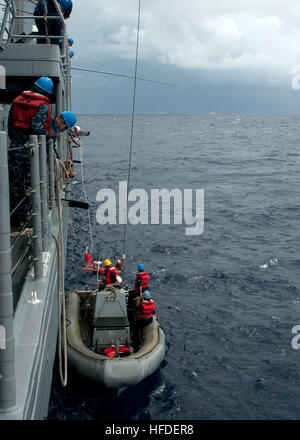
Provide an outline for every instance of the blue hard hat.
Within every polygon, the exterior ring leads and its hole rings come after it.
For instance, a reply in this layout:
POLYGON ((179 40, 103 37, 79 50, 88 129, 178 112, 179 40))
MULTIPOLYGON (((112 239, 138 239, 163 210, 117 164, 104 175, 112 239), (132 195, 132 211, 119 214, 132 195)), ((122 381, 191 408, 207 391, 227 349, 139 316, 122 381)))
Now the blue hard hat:
POLYGON ((138 270, 144 270, 144 265, 143 264, 139 264, 138 266, 138 270))
POLYGON ((151 297, 151 296, 150 292, 146 290, 146 291, 143 292, 143 298, 146 299, 150 299, 151 297))
MULTIPOLYGON (((73 46, 74 42, 73 38, 68 38, 67 41, 71 44, 69 45, 73 46)), ((63 44, 63 40, 61 38, 59 41, 59 45, 61 48, 63 44)))
POLYGON ((40 77, 35 83, 36 86, 38 87, 42 90, 50 94, 52 93, 53 89, 53 84, 52 80, 48 77, 40 77))
POLYGON ((63 114, 62 115, 64 120, 69 130, 70 131, 72 127, 76 124, 77 120, 77 119, 74 114, 70 111, 65 111, 61 113, 63 114))

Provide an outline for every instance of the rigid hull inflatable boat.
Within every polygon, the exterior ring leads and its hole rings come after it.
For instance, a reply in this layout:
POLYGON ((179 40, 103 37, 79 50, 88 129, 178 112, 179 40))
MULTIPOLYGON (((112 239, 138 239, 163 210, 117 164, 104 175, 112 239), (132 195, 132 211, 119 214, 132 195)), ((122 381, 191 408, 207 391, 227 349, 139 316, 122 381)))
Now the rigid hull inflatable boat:
POLYGON ((128 290, 111 287, 101 291, 68 291, 66 298, 67 337, 68 349, 68 360, 71 366, 80 374, 112 389, 119 389, 137 384, 157 370, 165 356, 165 336, 158 318, 154 315, 153 322, 144 328, 141 335, 141 346, 135 353, 131 346, 130 321, 131 317, 127 307, 129 294, 128 290))

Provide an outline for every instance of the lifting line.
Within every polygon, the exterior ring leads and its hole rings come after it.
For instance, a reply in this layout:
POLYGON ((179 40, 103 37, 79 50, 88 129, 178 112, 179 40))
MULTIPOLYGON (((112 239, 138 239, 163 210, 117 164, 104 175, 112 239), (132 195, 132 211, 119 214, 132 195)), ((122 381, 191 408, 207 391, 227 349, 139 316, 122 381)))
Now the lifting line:
MULTIPOLYGON (((128 206, 129 190, 131 175, 132 156, 133 146, 133 139, 134 127, 135 117, 136 95, 137 73, 138 64, 139 46, 140 25, 141 7, 141 0, 139 0, 137 32, 136 49, 135 68, 134 82, 133 99, 132 111, 131 130, 130 146, 129 159, 128 173, 127 186, 127 197, 126 201, 127 211, 128 213, 128 206)), ((124 226, 123 242, 122 263, 124 264, 126 256, 126 250, 127 228, 127 220, 124 226)))

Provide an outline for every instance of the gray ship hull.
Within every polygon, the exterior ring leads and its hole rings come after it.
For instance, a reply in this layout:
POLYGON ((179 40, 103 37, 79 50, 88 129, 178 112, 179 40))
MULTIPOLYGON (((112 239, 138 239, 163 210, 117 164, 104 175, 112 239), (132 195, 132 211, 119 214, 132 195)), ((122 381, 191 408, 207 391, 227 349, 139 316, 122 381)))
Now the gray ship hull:
MULTIPOLYGON (((56 353, 58 326, 58 256, 54 239, 49 250, 50 260, 46 275, 41 279, 36 281, 26 280, 18 304, 14 320, 15 324, 15 365, 16 387, 16 406, 14 410, 6 413, 0 413, 0 420, 42 420, 47 418, 51 387, 53 366, 56 353), (38 302, 34 304, 30 303, 32 296, 32 292, 36 292, 38 302)), ((68 233, 68 208, 65 208, 63 219, 64 238, 68 233)))
POLYGON ((155 315, 152 324, 147 326, 144 330, 143 335, 144 342, 138 352, 134 353, 127 357, 109 358, 95 352, 87 347, 84 341, 84 338, 80 328, 80 293, 74 291, 68 292, 66 312, 69 325, 67 326, 68 347, 68 360, 71 366, 80 374, 108 388, 115 389, 123 389, 127 387, 135 385, 152 374, 157 370, 164 359, 165 355, 165 336, 162 328, 158 320, 155 315))
POLYGON ((37 44, 40 35, 33 31, 34 20, 33 11, 36 3, 28 0, 8 0, 3 10, 0 37, 0 73, 5 76, 5 87, 0 84, 0 132, 1 172, 2 178, 0 188, 1 213, 0 220, 0 420, 41 420, 47 417, 51 387, 53 366, 56 352, 59 316, 62 297, 58 303, 58 299, 62 294, 62 285, 57 286, 64 277, 64 262, 66 257, 69 222, 69 207, 61 206, 61 199, 70 199, 70 181, 65 177, 61 167, 64 161, 72 160, 72 148, 68 145, 66 133, 58 133, 55 151, 50 138, 30 135, 28 147, 18 146, 30 150, 31 184, 27 189, 26 198, 30 192, 32 211, 26 211, 30 218, 26 227, 29 231, 27 244, 20 225, 15 226, 18 230, 11 229, 9 220, 13 210, 9 202, 9 190, 8 167, 11 152, 7 135, 8 123, 8 111, 13 100, 24 90, 29 90, 40 77, 47 76, 51 78, 54 87, 51 99, 51 116, 59 116, 64 110, 71 110, 70 56, 68 51, 66 26, 56 1, 56 10, 62 24, 62 47, 47 40, 47 44, 37 44), (55 167, 57 155, 51 154, 52 151, 58 152, 61 162, 55 167), (53 232, 58 239, 59 247, 52 236, 53 232))

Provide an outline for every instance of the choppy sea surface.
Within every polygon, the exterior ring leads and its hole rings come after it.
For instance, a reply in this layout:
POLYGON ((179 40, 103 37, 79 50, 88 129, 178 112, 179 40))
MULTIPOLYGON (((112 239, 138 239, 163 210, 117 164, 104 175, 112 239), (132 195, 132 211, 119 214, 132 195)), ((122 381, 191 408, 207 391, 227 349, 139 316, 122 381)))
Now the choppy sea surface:
MULTIPOLYGON (((200 236, 185 235, 185 225, 174 224, 171 217, 171 225, 127 225, 127 235, 125 284, 133 284, 137 264, 143 263, 151 278, 151 291, 166 337, 166 357, 160 369, 147 379, 117 396, 69 370, 67 388, 61 388, 56 362, 54 370, 49 415, 50 420, 227 420, 300 419, 300 351, 292 347, 293 327, 300 324, 300 289, 299 278, 300 256, 300 126, 298 116, 277 116, 210 114, 197 116, 138 116, 135 120, 131 178, 131 188, 143 189, 150 195, 151 189, 186 189, 204 189, 204 231, 200 236)), ((85 187, 90 208, 95 257, 117 259, 122 254, 124 225, 98 225, 95 214, 101 203, 96 201, 97 192, 105 187, 118 193, 119 182, 127 180, 130 138, 131 118, 126 116, 80 116, 79 124, 83 130, 91 129, 91 137, 84 138, 83 165, 85 187)), ((69 238, 65 289, 91 287, 95 285, 94 276, 81 270, 86 246, 91 246, 90 231, 86 211, 73 209, 72 222, 73 233, 69 238)), ((73 198, 85 201, 80 165, 76 164, 73 198)), ((80 152, 75 149, 73 158, 80 159, 80 152)))

